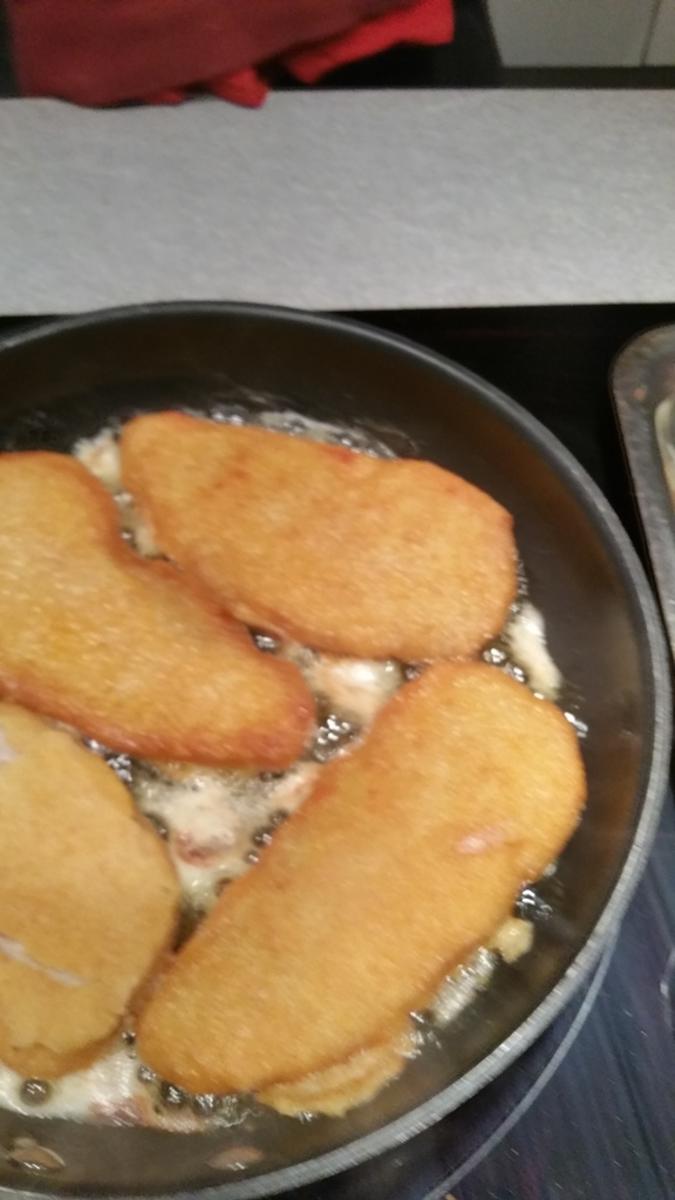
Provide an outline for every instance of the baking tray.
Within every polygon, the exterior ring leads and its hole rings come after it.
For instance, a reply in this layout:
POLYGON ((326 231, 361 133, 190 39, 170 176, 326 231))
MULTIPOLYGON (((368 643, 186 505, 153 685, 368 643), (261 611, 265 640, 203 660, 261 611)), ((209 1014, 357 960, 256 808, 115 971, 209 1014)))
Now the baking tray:
POLYGON ((616 412, 649 555, 672 651, 675 656, 675 324, 650 330, 633 339, 618 355, 612 371, 612 387, 616 412))

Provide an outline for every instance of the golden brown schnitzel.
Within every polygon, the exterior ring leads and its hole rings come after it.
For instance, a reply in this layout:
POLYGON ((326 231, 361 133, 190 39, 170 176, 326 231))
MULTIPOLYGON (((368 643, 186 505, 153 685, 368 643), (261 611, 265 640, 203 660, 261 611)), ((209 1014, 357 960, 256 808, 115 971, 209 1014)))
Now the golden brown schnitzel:
POLYGON ((51 728, 39 718, 11 705, 0 703, 0 1060, 25 1076, 54 1077, 88 1064, 118 1028, 122 1015, 170 941, 178 911, 178 883, 163 844, 147 823, 137 816, 130 796, 110 768, 66 733, 51 728))
POLYGON ((313 721, 314 700, 295 666, 258 652, 246 630, 190 585, 171 564, 141 560, 121 539, 114 501, 80 463, 67 456, 38 452, 0 455, 0 688, 8 697, 72 725, 114 749, 154 758, 223 765, 281 767, 297 759, 308 737, 313 721))
POLYGON ((428 462, 382 459, 256 427, 233 427, 170 412, 140 416, 124 427, 121 440, 123 478, 163 550, 208 589, 219 602, 240 619, 333 653, 410 661, 469 656, 501 629, 516 589, 516 555, 511 516, 487 494, 457 476, 428 462))
POLYGON ((167 973, 141 1016, 138 1053, 163 1077, 197 1092, 238 1090, 268 1093, 272 1085, 294 1083, 397 1037, 407 1013, 428 1003, 443 976, 489 939, 508 914, 523 883, 537 878, 571 836, 585 799, 585 775, 574 731, 558 709, 491 666, 440 664, 402 688, 380 712, 360 748, 327 766, 312 794, 283 827, 256 867, 231 884, 167 973))

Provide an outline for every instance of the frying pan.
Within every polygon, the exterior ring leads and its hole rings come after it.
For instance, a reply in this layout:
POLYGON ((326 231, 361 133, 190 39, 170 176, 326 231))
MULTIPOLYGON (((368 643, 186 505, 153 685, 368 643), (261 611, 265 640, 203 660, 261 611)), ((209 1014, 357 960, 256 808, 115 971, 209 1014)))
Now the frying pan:
POLYGON ((398 452, 432 459, 486 489, 513 513, 532 600, 545 613, 551 650, 568 683, 562 703, 590 726, 583 748, 591 793, 585 815, 555 874, 538 886, 535 948, 514 966, 501 965, 488 988, 376 1099, 341 1118, 300 1122, 265 1111, 228 1130, 182 1135, 130 1127, 104 1127, 0 1113, 0 1184, 18 1195, 36 1191, 145 1196, 186 1194, 208 1188, 224 1200, 279 1193, 354 1165, 410 1137, 456 1107, 506 1068, 547 1026, 590 970, 629 902, 652 840, 665 787, 670 743, 669 660, 652 596, 627 536, 596 486, 554 437, 502 393, 465 369, 402 339, 330 317, 246 305, 177 303, 96 313, 20 333, 0 346, 3 447, 68 449, 76 438, 92 434, 108 421, 144 409, 178 406, 206 409, 222 402, 290 409, 372 430, 398 452), (25 1172, 12 1155, 21 1138, 32 1138, 52 1152, 59 1170, 25 1172))

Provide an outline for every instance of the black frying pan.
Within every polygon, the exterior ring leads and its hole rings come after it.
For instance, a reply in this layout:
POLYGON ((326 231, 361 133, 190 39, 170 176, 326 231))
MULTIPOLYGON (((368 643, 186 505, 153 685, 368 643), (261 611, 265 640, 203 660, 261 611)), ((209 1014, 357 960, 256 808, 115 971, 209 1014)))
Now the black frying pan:
POLYGON ((491 985, 439 1039, 376 1099, 339 1120, 323 1118, 305 1124, 269 1113, 231 1131, 184 1136, 134 1128, 97 1127, 0 1113, 0 1147, 31 1136, 63 1158, 62 1170, 31 1175, 0 1156, 0 1182, 9 1189, 145 1195, 215 1188, 223 1200, 280 1192, 356 1164, 411 1136, 466 1100, 513 1061, 547 1026, 590 970, 609 932, 616 926, 635 887, 654 833, 665 785, 670 742, 668 657, 652 597, 630 543, 605 500, 583 470, 545 429, 497 390, 468 371, 400 339, 341 320, 274 309, 222 304, 173 304, 99 313, 23 332, 0 347, 0 394, 4 420, 3 448, 69 448, 76 438, 94 433, 105 421, 145 408, 204 407, 222 400, 249 405, 262 396, 272 405, 378 429, 397 451, 433 459, 486 489, 512 511, 533 600, 546 615, 551 648, 590 731, 584 750, 590 786, 589 808, 554 877, 539 888, 553 913, 539 922, 534 950, 513 967, 500 966, 491 985), (251 1160, 243 1170, 226 1165, 230 1163, 251 1160))

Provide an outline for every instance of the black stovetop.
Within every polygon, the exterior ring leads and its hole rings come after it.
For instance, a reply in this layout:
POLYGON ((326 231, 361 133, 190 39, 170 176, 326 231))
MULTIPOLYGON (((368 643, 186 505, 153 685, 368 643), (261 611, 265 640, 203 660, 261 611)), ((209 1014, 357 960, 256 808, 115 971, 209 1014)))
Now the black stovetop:
MULTIPOLYGON (((666 800, 662 823, 644 878, 613 945, 609 945, 595 975, 548 1032, 512 1068, 461 1109, 405 1145, 352 1172, 296 1192, 293 1200, 514 1200, 675 1200, 675 980, 671 997, 671 977, 675 977, 675 812, 672 793, 666 800)), ((506 310, 432 311, 349 314, 422 342, 468 366, 502 388, 552 429, 601 485, 641 551, 638 528, 607 387, 608 370, 615 354, 633 335, 652 326, 675 321, 675 305, 506 310)), ((0 320, 0 337, 21 322, 0 320)))
MULTIPOLYGON (((315 1186, 311 1200, 444 1200, 449 1193, 458 1200, 673 1200, 675 1193, 675 1027, 670 984, 675 968, 675 812, 672 793, 667 799, 661 827, 646 873, 621 930, 586 991, 525 1057, 470 1104, 409 1145, 333 1185, 315 1186)), ((613 357, 625 342, 647 327, 675 321, 674 305, 371 314, 366 319, 429 345, 479 372, 531 411, 565 443, 603 488, 641 552, 642 545, 608 391, 607 376, 613 357)))

